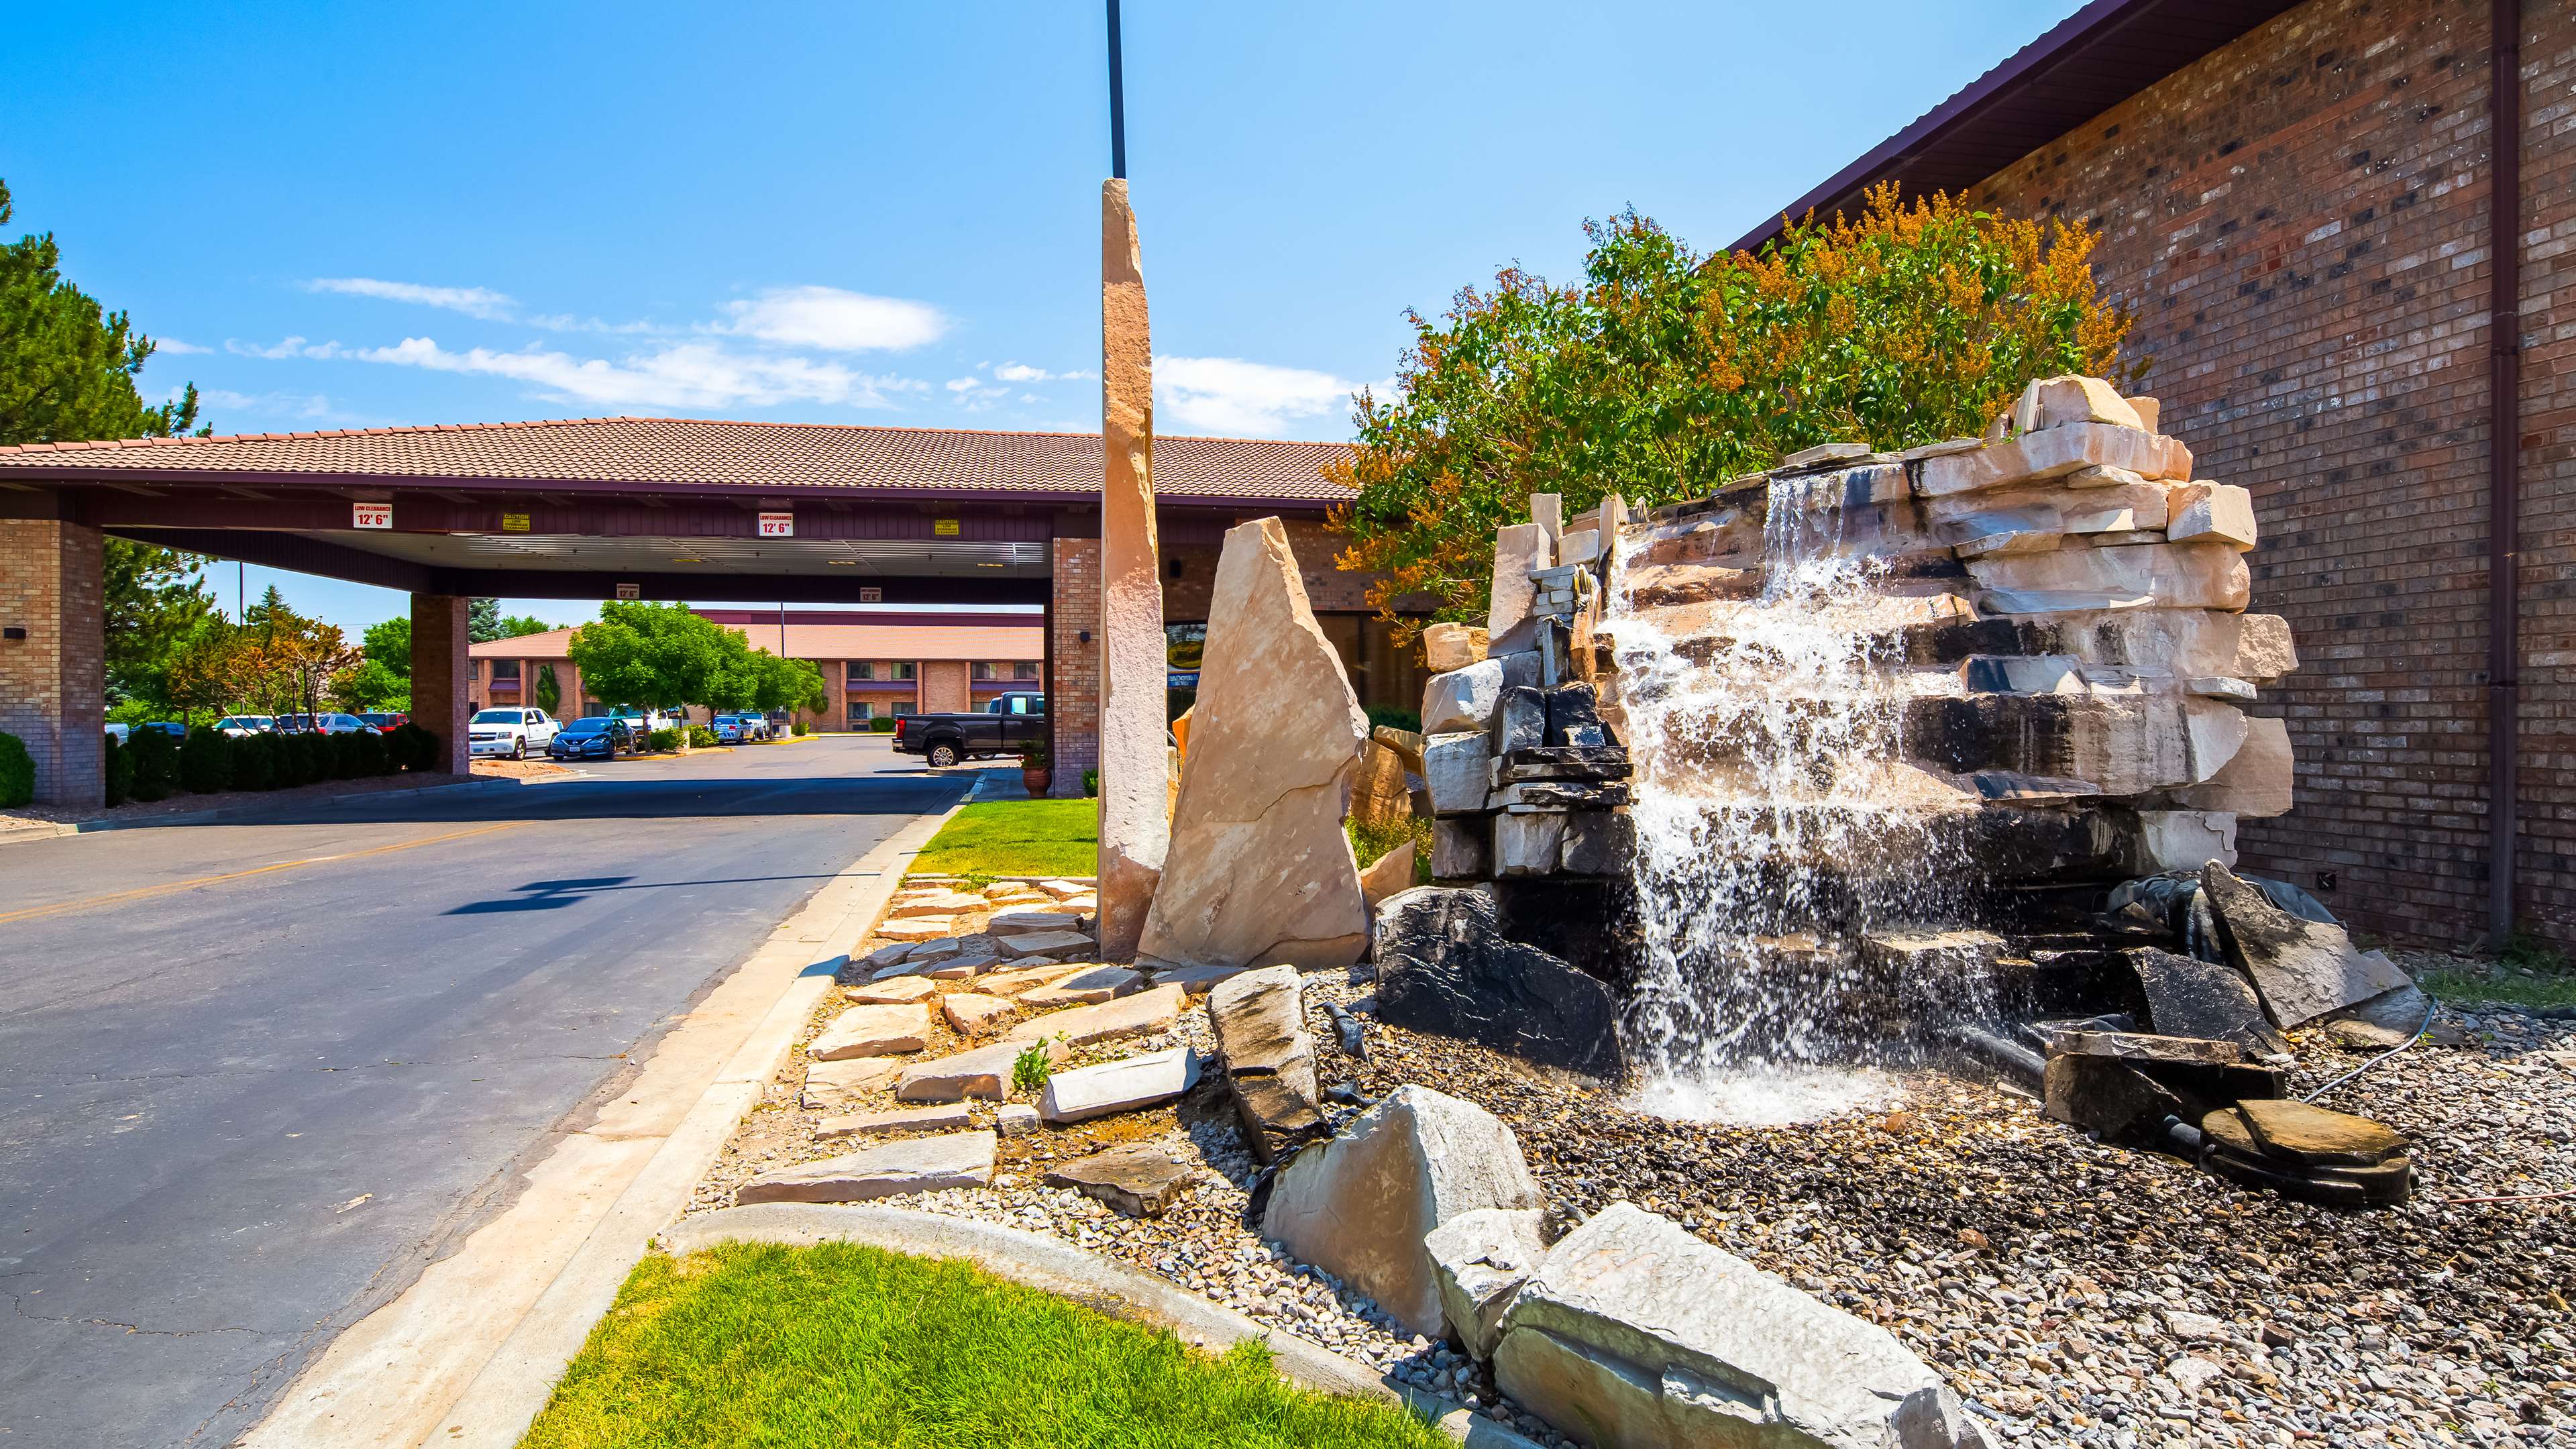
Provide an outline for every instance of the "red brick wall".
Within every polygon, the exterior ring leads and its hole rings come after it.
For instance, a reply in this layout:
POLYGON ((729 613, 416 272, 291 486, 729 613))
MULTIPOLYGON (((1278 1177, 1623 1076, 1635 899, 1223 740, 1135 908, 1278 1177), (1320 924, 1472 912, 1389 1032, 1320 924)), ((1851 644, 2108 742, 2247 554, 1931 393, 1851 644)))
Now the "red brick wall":
POLYGON ((1052 597, 1049 647, 1052 682, 1049 697, 1050 726, 1054 736, 1051 796, 1076 799, 1083 794, 1082 773, 1099 764, 1101 569, 1101 543, 1097 538, 1057 538, 1051 543, 1052 597), (1079 637, 1086 630, 1093 636, 1087 643, 1079 637))
POLYGON ((445 757, 441 767, 446 773, 470 774, 467 723, 469 716, 468 673, 474 661, 469 653, 469 600, 461 596, 411 595, 412 645, 412 715, 415 722, 439 736, 445 757))
POLYGON ((16 736, 26 747, 34 763, 34 799, 44 804, 95 807, 104 803, 103 713, 102 535, 85 525, 51 519, 0 519, 0 626, 27 630, 25 639, 0 639, 0 731, 16 736))
MULTIPOLYGON (((2288 718, 2300 765, 2294 812, 2240 827, 2244 868, 2315 889, 2345 919, 2386 935, 2462 942, 2485 927, 2488 148, 2487 6, 2474 0, 2312 0, 1989 179, 1975 199, 2000 210, 2092 220, 2104 233, 2096 275, 2141 317, 2131 347, 2155 362, 2145 390, 2162 400, 2163 427, 2193 447, 2201 476, 2250 486, 2265 537, 2252 559, 2255 608, 2289 617, 2303 665, 2256 709, 2288 718)), ((2566 681, 2576 642, 2568 374, 2576 320, 2559 315, 2576 215, 2567 186, 2576 141, 2566 124, 2576 31, 2565 6, 2526 6, 2524 414, 2525 612, 2521 911, 2563 939, 2576 919, 2568 842, 2576 827, 2566 681)))

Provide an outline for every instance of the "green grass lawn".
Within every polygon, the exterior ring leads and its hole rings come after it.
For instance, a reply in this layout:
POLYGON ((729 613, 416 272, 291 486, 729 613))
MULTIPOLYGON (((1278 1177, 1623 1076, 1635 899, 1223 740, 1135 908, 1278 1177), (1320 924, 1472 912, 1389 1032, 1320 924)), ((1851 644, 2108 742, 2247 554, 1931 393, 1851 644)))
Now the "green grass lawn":
POLYGON ((808 1247, 726 1244, 682 1261, 655 1253, 638 1265, 522 1443, 524 1449, 758 1445, 765 1449, 1021 1449, 1145 1449, 1369 1446, 1373 1449, 1447 1449, 1446 1437, 1397 1407, 1326 1398, 1282 1384, 1253 1344, 1218 1358, 1190 1351, 1169 1335, 1129 1325, 959 1263, 927 1261, 848 1243, 808 1247))
POLYGON ((934 836, 911 867, 916 872, 961 875, 985 879, 1005 875, 1094 875, 1097 861, 1097 801, 1088 799, 991 801, 967 805, 934 836))
POLYGON ((2469 968, 2428 971, 2417 980, 2422 989, 2448 1003, 2504 1002, 2532 1008, 2576 1006, 2576 972, 2535 970, 2527 974, 2518 969, 2501 967, 2469 968))

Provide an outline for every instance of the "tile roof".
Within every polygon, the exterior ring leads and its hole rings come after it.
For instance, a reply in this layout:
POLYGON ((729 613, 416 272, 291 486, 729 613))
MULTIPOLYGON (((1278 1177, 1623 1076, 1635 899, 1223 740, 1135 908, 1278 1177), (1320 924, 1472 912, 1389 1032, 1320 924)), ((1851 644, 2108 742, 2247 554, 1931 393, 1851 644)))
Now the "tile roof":
MULTIPOLYGON (((1081 497, 1098 495, 1105 462, 1097 434, 972 431, 868 426, 618 417, 252 435, 30 444, 0 448, 0 476, 35 478, 126 473, 178 480, 194 475, 235 480, 321 474, 336 482, 439 482, 449 486, 518 484, 699 486, 731 490, 863 489, 907 495, 927 493, 1081 497)), ((1330 502, 1349 496, 1320 475, 1324 464, 1351 451, 1342 444, 1165 435, 1155 440, 1156 490, 1165 497, 1330 502)))
MULTIPOLYGON (((899 622, 866 625, 802 623, 791 612, 785 657, 815 660, 923 661, 948 660, 998 662, 1040 659, 1043 654, 1043 628, 1035 615, 1026 626, 930 626, 899 622)), ((568 641, 574 630, 568 628, 470 645, 470 655, 479 658, 566 659, 568 641)), ((778 629, 774 622, 766 626, 732 624, 756 648, 778 653, 778 629)))

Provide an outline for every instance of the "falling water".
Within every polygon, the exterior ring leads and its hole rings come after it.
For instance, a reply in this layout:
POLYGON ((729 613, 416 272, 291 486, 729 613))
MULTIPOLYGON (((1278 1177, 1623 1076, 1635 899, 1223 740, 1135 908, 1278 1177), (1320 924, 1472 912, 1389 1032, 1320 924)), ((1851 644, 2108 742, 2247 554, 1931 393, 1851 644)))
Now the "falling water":
POLYGON ((1640 1107, 1668 1116, 1753 1122, 1798 1121, 1896 1096, 1892 1078, 1858 1065, 1881 1032, 1865 1019, 1869 990, 1856 942, 1871 927, 1938 918, 1933 804, 1898 757, 1904 680, 1884 618, 1885 565, 1843 544, 1840 502, 1808 479, 1773 479, 1765 519, 1763 583, 1758 598, 1696 609, 1687 639, 1667 634, 1654 613, 1615 605, 1609 621, 1635 778, 1633 879, 1645 951, 1626 1025, 1628 1051, 1641 1068, 1640 1107))

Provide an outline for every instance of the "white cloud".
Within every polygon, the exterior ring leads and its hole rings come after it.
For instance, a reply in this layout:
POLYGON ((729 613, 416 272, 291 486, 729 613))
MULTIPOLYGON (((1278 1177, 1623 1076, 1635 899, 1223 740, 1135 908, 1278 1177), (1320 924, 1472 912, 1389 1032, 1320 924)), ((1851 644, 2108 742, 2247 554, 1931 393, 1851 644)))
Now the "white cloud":
POLYGON ((696 409, 809 402, 866 407, 887 406, 883 392, 916 390, 912 380, 874 378, 833 363, 792 356, 755 356, 734 352, 711 342, 687 342, 618 359, 578 358, 563 352, 532 349, 504 352, 480 347, 451 352, 429 338, 413 337, 393 347, 349 351, 347 355, 367 361, 455 373, 500 376, 528 384, 545 396, 591 404, 696 409))
POLYGON ((767 289, 755 300, 726 303, 729 321, 717 324, 714 330, 787 346, 805 346, 837 351, 902 350, 934 341, 947 332, 950 320, 936 308, 918 301, 872 296, 821 285, 767 289))
POLYGON ((567 314, 545 314, 519 319, 526 325, 548 331, 593 333, 616 335, 650 334, 675 330, 642 320, 612 324, 596 317, 582 318, 567 314))
POLYGON ((226 351, 239 356, 267 359, 306 358, 324 359, 345 355, 344 351, 336 341, 310 345, 301 335, 290 335, 276 344, 266 347, 242 342, 237 339, 227 339, 224 345, 226 351))
POLYGON ((1347 417, 1351 395, 1364 386, 1323 372, 1255 363, 1237 359, 1157 356, 1153 364, 1158 405, 1172 420, 1210 433, 1241 436, 1272 436, 1296 430, 1298 420, 1347 417))
POLYGON ((508 317, 516 304, 511 297, 486 288, 435 286, 361 278, 315 278, 306 284, 310 290, 360 296, 456 311, 479 319, 492 320, 508 317))
POLYGON ((209 353, 210 348, 167 337, 153 338, 154 345, 157 353, 180 355, 209 353))
POLYGON ((1097 380, 1097 372, 1083 371, 1053 372, 1033 366, 1010 362, 992 371, 995 378, 1005 383, 1022 383, 1073 380, 1097 380))
POLYGON ((962 393, 981 386, 980 380, 972 377, 960 377, 949 380, 942 385, 951 393, 962 393))
POLYGON ((200 402, 207 409, 263 417, 324 418, 332 414, 327 396, 318 394, 297 394, 281 392, 246 394, 224 389, 208 389, 200 391, 200 402))

